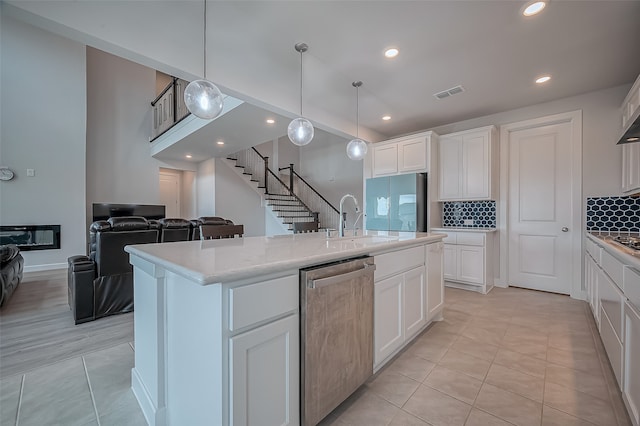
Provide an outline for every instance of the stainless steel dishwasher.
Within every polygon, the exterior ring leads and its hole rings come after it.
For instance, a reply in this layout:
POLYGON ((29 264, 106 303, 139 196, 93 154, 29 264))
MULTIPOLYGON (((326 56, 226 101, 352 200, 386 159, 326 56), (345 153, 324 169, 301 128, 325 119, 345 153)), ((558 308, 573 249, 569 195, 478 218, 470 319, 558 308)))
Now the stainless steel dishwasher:
POLYGON ((302 269, 300 273, 301 342, 301 425, 306 426, 314 426, 339 405, 373 374, 373 333, 374 257, 363 257, 302 269))

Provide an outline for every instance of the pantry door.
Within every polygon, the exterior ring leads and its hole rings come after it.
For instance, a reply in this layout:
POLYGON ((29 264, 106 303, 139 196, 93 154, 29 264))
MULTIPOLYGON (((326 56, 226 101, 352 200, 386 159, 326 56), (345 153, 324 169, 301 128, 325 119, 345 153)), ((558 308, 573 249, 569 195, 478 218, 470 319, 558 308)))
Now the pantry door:
POLYGON ((507 203, 508 265, 508 285, 565 294, 579 297, 581 284, 580 275, 580 253, 581 211, 581 137, 576 132, 572 116, 565 114, 508 125, 501 131, 507 134, 508 162, 508 199, 507 203))

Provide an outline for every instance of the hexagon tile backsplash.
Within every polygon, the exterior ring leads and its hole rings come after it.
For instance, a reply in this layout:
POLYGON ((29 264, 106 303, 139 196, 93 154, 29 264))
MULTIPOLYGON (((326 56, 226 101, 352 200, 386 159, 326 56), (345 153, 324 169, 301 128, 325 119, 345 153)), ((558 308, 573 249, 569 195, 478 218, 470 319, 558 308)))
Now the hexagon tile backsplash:
POLYGON ((460 202, 443 202, 443 227, 449 227, 489 228, 496 228, 496 201, 462 201, 460 202), (467 225, 464 221, 472 221, 472 224, 467 225))
POLYGON ((599 197, 587 198, 587 203, 586 216, 587 222, 586 227, 587 231, 603 231, 626 232, 640 232, 640 197, 634 197, 626 196, 624 197, 599 197))

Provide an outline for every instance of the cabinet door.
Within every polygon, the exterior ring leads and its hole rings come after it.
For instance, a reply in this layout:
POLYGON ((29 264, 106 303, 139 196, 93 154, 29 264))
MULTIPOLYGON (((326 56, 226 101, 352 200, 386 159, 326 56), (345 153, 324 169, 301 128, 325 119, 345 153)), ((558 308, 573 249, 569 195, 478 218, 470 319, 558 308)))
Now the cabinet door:
POLYGON ((440 242, 433 244, 427 245, 426 249, 427 289, 426 295, 427 299, 426 305, 427 307, 427 320, 434 318, 440 311, 444 304, 444 291, 443 268, 443 250, 444 244, 440 242))
POLYGON ((404 274, 403 302, 403 319, 405 340, 416 334, 426 323, 425 295, 426 285, 425 268, 421 267, 413 270, 409 271, 404 274))
POLYGON ((398 148, 398 161, 399 159, 398 170, 401 173, 410 172, 427 171, 427 149, 424 137, 405 141, 399 143, 398 148))
POLYGON ((634 425, 640 425, 640 313, 627 302, 625 312, 625 328, 624 363, 623 398, 624 399, 630 416, 634 425))
POLYGON ((404 339, 402 316, 402 306, 403 302, 402 293, 403 281, 402 274, 375 283, 374 302, 374 365, 377 365, 397 349, 402 346, 404 339))
POLYGON ((486 132, 464 135, 462 141, 462 195, 462 199, 481 199, 490 197, 490 178, 489 180, 490 173, 489 168, 490 164, 489 157, 489 134, 486 132))
POLYGON ((611 279, 602 269, 598 268, 599 292, 599 304, 606 313, 618 339, 623 342, 623 334, 622 334, 624 310, 624 302, 625 298, 623 294, 616 284, 611 279))
POLYGON ((373 152, 373 177, 378 176, 394 174, 398 173, 398 148, 397 144, 390 144, 378 147, 374 147, 373 152))
POLYGON ((443 257, 444 265, 443 273, 444 279, 453 280, 457 280, 457 250, 456 245, 444 244, 443 253, 443 257))
POLYGON ((623 192, 628 193, 635 193, 640 191, 640 143, 631 143, 622 145, 623 153, 622 157, 623 165, 622 170, 623 174, 622 185, 623 192))
POLYGON ((299 389, 300 385, 299 370, 299 315, 293 315, 231 338, 229 347, 230 379, 230 425, 294 425, 299 423, 299 389))
POLYGON ((440 140, 438 154, 439 162, 438 166, 439 178, 439 200, 451 200, 460 199, 461 195, 461 180, 462 176, 461 163, 461 138, 448 138, 442 137, 440 140))
POLYGON ((475 246, 457 246, 457 257, 458 263, 457 276, 460 281, 476 284, 484 285, 484 248, 475 246))

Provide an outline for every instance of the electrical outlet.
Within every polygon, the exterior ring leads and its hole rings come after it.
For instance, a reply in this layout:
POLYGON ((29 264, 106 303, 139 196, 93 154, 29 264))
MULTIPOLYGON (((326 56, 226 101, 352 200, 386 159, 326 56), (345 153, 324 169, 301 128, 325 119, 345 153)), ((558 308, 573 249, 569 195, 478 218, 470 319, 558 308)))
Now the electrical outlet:
POLYGON ((35 169, 27 169, 26 172, 27 172, 27 176, 30 177, 34 177, 35 175, 35 169))
POLYGON ((472 219, 465 219, 463 222, 465 226, 470 226, 474 225, 474 220, 472 219))

